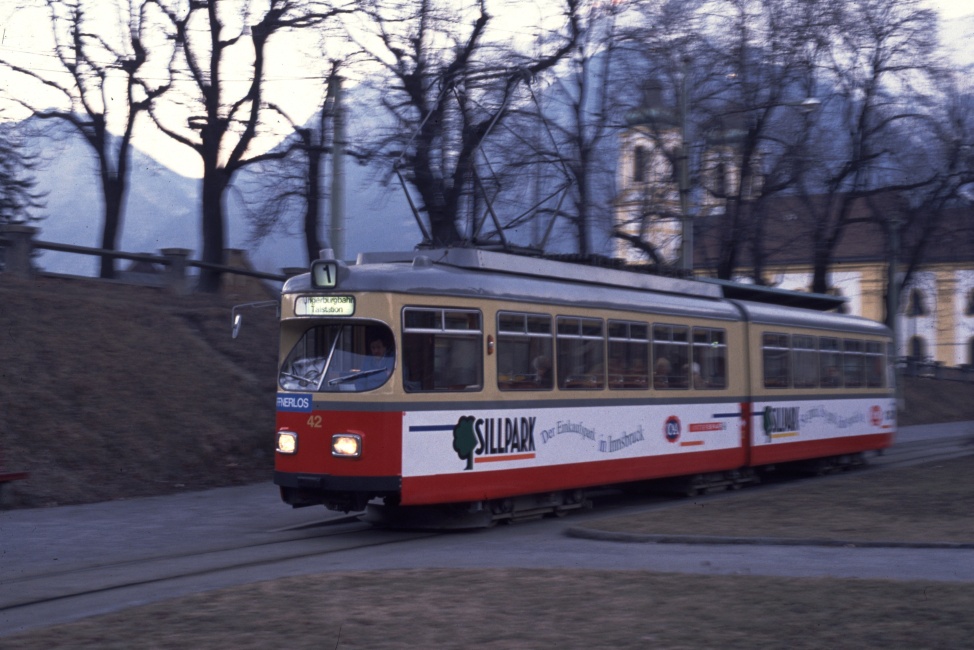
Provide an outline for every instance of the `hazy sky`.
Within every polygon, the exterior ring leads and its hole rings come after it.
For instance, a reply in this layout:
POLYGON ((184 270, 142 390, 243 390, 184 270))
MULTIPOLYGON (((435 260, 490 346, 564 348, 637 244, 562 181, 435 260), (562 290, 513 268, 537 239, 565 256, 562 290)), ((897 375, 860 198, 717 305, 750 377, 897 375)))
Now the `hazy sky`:
MULTIPOLYGON (((0 55, 32 69, 58 75, 65 75, 50 52, 50 36, 45 12, 33 12, 17 9, 20 0, 0 0, 0 55)), ((317 47, 298 47, 287 57, 280 57, 280 48, 275 48, 268 63, 268 95, 273 94, 290 111, 297 122, 307 119, 317 109, 319 85, 313 85, 314 91, 309 91, 306 62, 322 59, 317 47)), ((971 20, 960 24, 956 19, 974 14, 974 0, 925 0, 927 5, 938 10, 944 19, 942 36, 952 42, 958 63, 974 64, 974 47, 968 45, 972 36, 961 27, 972 25, 971 20)), ((497 26, 509 30, 512 36, 534 31, 528 26, 535 22, 538 15, 555 13, 562 5, 562 0, 493 0, 489 5, 499 22, 507 22, 510 26, 497 26), (511 4, 520 4, 518 11, 510 8, 511 4)), ((148 139, 138 138, 137 147, 149 149, 165 164, 187 175, 198 175, 198 157, 159 134, 148 139)), ((34 83, 28 84, 0 71, 0 85, 30 88, 32 93, 41 87, 34 83)), ((8 108, 0 119, 14 119, 24 117, 22 113, 8 108)), ((312 76, 322 76, 321 71, 311 71, 312 76)))
POLYGON ((970 15, 974 12, 974 4, 969 0, 928 0, 928 2, 933 8, 937 9, 945 20, 970 15))

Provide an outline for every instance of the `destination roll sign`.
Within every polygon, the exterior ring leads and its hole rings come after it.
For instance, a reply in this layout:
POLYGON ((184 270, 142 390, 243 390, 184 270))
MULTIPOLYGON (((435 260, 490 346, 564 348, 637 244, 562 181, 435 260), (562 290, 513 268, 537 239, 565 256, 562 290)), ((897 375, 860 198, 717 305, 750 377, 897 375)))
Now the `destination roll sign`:
POLYGON ((298 296, 295 302, 295 316, 333 316, 348 317, 355 314, 355 300, 353 296, 298 296))

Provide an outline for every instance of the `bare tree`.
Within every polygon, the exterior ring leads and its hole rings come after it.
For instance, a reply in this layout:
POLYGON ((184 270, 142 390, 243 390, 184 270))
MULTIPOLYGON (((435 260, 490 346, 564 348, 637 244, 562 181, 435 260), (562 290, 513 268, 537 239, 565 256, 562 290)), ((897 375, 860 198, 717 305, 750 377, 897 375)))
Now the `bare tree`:
POLYGON ((806 202, 811 229, 813 273, 811 289, 824 294, 830 287, 829 274, 834 254, 848 226, 859 217, 853 207, 857 201, 882 194, 911 191, 935 182, 935 173, 908 178, 890 171, 903 168, 903 149, 895 147, 899 137, 912 129, 923 129, 929 118, 923 107, 927 104, 922 82, 932 79, 937 30, 935 14, 916 0, 857 0, 831 4, 819 38, 829 43, 818 62, 825 71, 818 84, 835 90, 824 99, 821 123, 826 127, 819 135, 814 167, 800 185, 804 196, 820 195, 826 200, 806 202))
POLYGON ((590 3, 579 20, 577 43, 565 61, 549 75, 552 79, 544 93, 546 110, 538 116, 543 122, 541 129, 550 136, 539 140, 541 147, 538 152, 542 160, 562 171, 571 188, 569 205, 563 205, 553 216, 566 219, 571 223, 577 252, 584 256, 596 251, 592 239, 594 232, 606 232, 611 211, 610 202, 614 194, 615 138, 626 97, 616 71, 620 64, 620 18, 626 6, 614 3, 590 3))
POLYGON ((799 154, 805 147, 810 131, 809 108, 814 108, 808 76, 817 46, 814 29, 820 17, 804 2, 789 0, 727 0, 723 4, 725 10, 709 17, 713 36, 702 41, 705 61, 711 62, 711 71, 724 76, 723 83, 710 80, 710 92, 701 100, 701 110, 707 121, 704 152, 700 164, 700 184, 708 200, 724 206, 720 221, 716 267, 717 278, 731 279, 740 264, 740 253, 749 248, 753 281, 764 284, 763 203, 794 185, 803 166, 799 154))
POLYGON ((39 218, 32 212, 44 206, 44 194, 35 190, 36 184, 33 173, 37 166, 38 158, 27 151, 24 136, 16 124, 0 124, 0 224, 22 221, 29 221, 39 218))
POLYGON ((360 9, 368 19, 366 31, 355 38, 384 71, 382 104, 397 124, 379 135, 373 145, 373 155, 388 157, 418 193, 429 224, 426 244, 448 245, 460 242, 473 234, 469 228, 465 236, 463 223, 472 222, 473 196, 477 181, 477 157, 489 133, 509 115, 510 106, 524 88, 524 82, 552 68, 571 51, 577 38, 579 0, 565 0, 565 33, 555 36, 539 55, 521 54, 506 40, 490 33, 491 19, 484 0, 446 7, 447 3, 434 0, 416 0, 407 3, 384 0, 369 0, 360 4, 360 9))
MULTIPOLYGON (((747 251, 755 282, 763 283, 763 203, 778 193, 788 190, 796 181, 804 143, 809 133, 808 110, 810 57, 817 46, 812 29, 817 18, 806 3, 789 0, 724 0, 706 3, 667 3, 643 6, 643 20, 632 29, 630 37, 643 59, 643 78, 653 80, 652 89, 645 86, 644 105, 630 116, 630 124, 638 128, 662 163, 671 170, 670 179, 679 192, 654 192, 642 213, 639 233, 647 232, 647 221, 654 218, 664 222, 685 219, 684 227, 704 232, 718 278, 733 278, 747 251)), ((651 253, 669 245, 658 240, 640 246, 651 253)))
MULTIPOLYGON (((899 291, 895 304, 902 304, 903 288, 911 285, 916 274, 931 256, 967 247, 974 239, 974 226, 969 213, 971 202, 970 190, 974 183, 974 96, 960 87, 965 74, 956 72, 940 74, 942 84, 926 121, 918 123, 912 120, 910 130, 899 129, 895 145, 899 166, 894 172, 893 180, 909 189, 899 192, 901 210, 894 212, 876 207, 871 215, 882 227, 891 246, 890 260, 903 261, 897 286, 889 282, 895 275, 891 272, 887 274, 884 305, 890 307, 889 290, 899 291), (925 181, 917 186, 915 179, 925 181)), ((885 322, 892 327, 892 314, 887 312, 885 322)))
POLYGON ((157 126, 170 137, 194 150, 203 162, 201 221, 203 267, 198 285, 202 291, 217 291, 221 272, 212 265, 223 264, 227 237, 223 200, 234 174, 244 166, 259 160, 284 156, 281 150, 257 155, 252 149, 268 107, 264 97, 266 56, 269 41, 280 32, 317 27, 348 9, 307 0, 270 0, 258 6, 229 0, 194 1, 166 5, 165 11, 179 54, 171 65, 172 89, 151 105, 151 113, 157 126), (173 113, 182 117, 182 124, 172 118, 173 113), (245 83, 234 83, 242 74, 245 83))
MULTIPOLYGON (((127 0, 114 7, 119 18, 117 23, 105 20, 101 14, 105 9, 104 3, 86 3, 82 0, 46 0, 50 28, 55 42, 54 57, 61 70, 52 72, 30 69, 4 61, 0 63, 60 95, 62 106, 58 108, 44 108, 30 103, 26 92, 8 93, 10 99, 29 109, 34 117, 44 120, 60 120, 73 126, 95 154, 104 202, 101 248, 116 251, 121 228, 124 202, 129 180, 131 141, 138 115, 147 110, 150 101, 165 89, 164 85, 151 87, 143 76, 144 69, 152 65, 150 58, 161 58, 164 71, 168 55, 166 50, 149 52, 145 44, 156 5, 155 0, 127 0), (118 135, 111 133, 112 127, 121 131, 118 135)), ((101 259, 100 276, 108 278, 114 276, 114 258, 105 255, 101 259)))

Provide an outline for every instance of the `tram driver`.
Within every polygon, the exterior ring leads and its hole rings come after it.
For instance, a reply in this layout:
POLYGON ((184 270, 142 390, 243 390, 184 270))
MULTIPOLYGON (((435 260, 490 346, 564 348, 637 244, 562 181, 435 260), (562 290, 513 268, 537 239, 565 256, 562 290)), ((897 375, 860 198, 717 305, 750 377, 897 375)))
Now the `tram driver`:
POLYGON ((392 372, 395 364, 394 351, 380 335, 369 342, 370 354, 364 363, 363 371, 375 370, 376 372, 365 377, 356 383, 356 388, 360 390, 366 390, 380 386, 385 383, 392 372))

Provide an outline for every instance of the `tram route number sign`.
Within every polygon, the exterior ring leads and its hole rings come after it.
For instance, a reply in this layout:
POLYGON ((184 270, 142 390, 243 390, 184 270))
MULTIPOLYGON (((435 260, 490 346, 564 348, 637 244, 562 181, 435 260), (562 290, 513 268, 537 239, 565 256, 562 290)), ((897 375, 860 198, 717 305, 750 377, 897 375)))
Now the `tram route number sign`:
POLYGON ((335 261, 317 260, 311 264, 311 275, 314 286, 321 288, 335 288, 338 282, 338 265, 335 261))
POLYGON ((345 317, 354 315, 355 309, 355 296, 339 296, 299 296, 295 303, 295 316, 340 316, 345 317))

